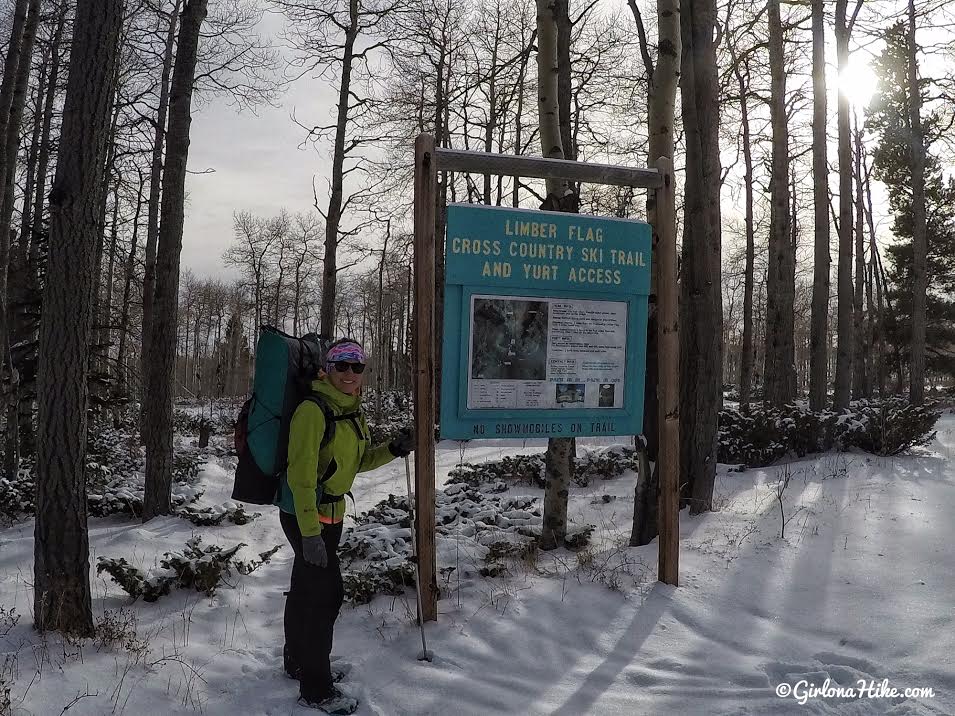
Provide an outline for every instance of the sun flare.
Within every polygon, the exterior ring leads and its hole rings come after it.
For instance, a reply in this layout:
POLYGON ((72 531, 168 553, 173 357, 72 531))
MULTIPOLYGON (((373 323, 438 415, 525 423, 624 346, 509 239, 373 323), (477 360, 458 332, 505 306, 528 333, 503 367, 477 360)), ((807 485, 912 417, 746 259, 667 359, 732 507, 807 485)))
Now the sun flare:
POLYGON ((877 88, 878 81, 874 72, 867 62, 857 54, 851 57, 848 64, 838 77, 838 90, 845 95, 853 107, 860 109, 866 107, 877 88))

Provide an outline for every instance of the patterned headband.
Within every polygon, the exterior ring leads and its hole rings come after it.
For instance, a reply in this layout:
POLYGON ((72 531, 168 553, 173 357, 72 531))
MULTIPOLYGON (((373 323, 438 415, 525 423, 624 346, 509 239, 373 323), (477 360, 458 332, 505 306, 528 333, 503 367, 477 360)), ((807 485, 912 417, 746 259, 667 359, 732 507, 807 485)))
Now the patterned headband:
POLYGON ((344 342, 331 347, 326 356, 326 366, 339 362, 355 362, 363 364, 368 360, 365 352, 359 344, 352 342, 344 342))

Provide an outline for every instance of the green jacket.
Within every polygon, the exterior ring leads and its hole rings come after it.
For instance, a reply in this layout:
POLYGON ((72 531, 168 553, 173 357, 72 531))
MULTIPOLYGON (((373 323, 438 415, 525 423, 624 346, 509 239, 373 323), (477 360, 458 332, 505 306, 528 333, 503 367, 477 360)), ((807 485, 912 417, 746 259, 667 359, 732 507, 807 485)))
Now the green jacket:
POLYGON ((348 420, 336 421, 333 439, 322 449, 321 442, 325 432, 325 416, 320 407, 310 400, 303 401, 296 410, 291 421, 289 435, 287 472, 282 477, 277 503, 282 511, 296 516, 303 537, 321 534, 322 522, 340 522, 344 518, 345 508, 344 495, 350 491, 357 473, 375 469, 391 461, 394 457, 387 444, 372 448, 370 433, 365 418, 360 409, 361 397, 343 394, 325 380, 319 379, 312 382, 312 389, 323 397, 335 415, 357 412, 359 417, 348 420), (342 496, 333 503, 318 503, 318 478, 330 469, 334 470, 323 486, 325 495, 342 496))

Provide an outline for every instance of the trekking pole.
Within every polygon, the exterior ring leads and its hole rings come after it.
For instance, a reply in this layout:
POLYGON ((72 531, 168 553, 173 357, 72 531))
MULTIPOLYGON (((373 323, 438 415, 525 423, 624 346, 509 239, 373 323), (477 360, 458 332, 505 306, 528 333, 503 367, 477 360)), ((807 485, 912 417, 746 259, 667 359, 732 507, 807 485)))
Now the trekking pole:
POLYGON ((406 455, 404 459, 406 471, 406 477, 408 497, 408 506, 411 530, 411 547, 415 573, 415 580, 417 600, 417 614, 423 650, 418 660, 431 662, 431 655, 427 649, 422 610, 422 597, 416 547, 416 535, 412 496, 411 477, 410 458, 406 455))

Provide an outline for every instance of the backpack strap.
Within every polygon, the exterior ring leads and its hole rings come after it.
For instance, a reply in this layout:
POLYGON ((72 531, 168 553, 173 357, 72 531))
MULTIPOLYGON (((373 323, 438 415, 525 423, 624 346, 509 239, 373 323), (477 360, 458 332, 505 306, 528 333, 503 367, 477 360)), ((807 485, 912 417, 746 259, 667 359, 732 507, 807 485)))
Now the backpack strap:
MULTIPOLYGON (((320 444, 320 451, 324 449, 334 438, 337 423, 341 421, 350 421, 355 429, 360 441, 368 441, 360 428, 357 421, 362 415, 360 410, 339 415, 335 413, 329 404, 322 395, 314 391, 310 391, 303 399, 315 404, 321 409, 325 419, 325 429, 320 444)), ((330 479, 337 469, 334 455, 328 462, 318 482, 320 490, 319 503, 332 503, 341 500, 344 496, 329 495, 324 493, 324 483, 330 479)), ((321 462, 318 467, 321 471, 321 462)))

